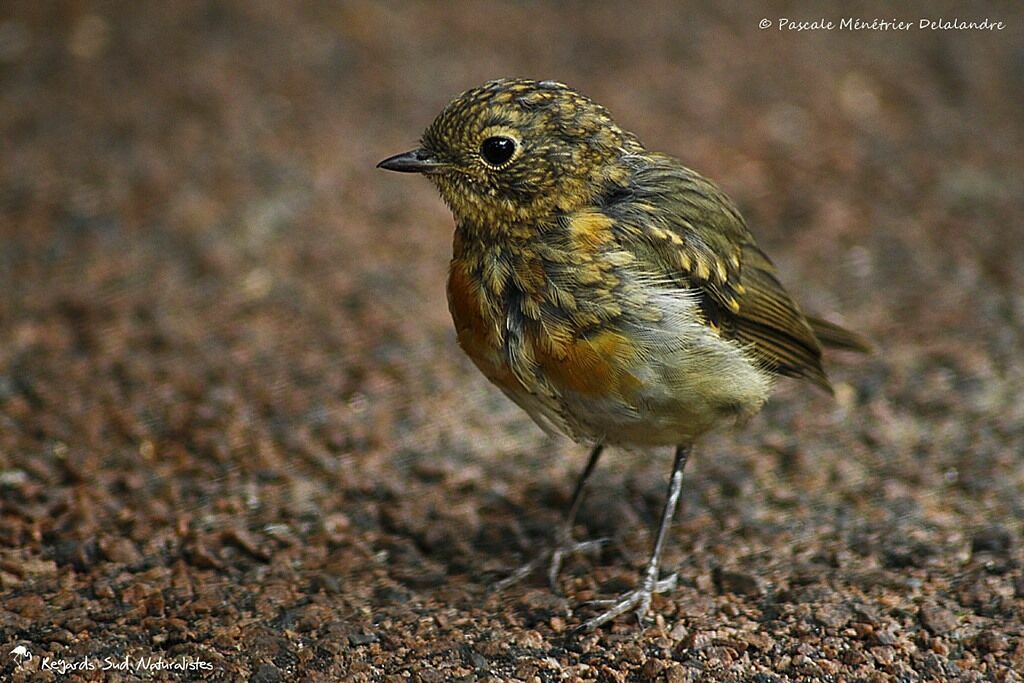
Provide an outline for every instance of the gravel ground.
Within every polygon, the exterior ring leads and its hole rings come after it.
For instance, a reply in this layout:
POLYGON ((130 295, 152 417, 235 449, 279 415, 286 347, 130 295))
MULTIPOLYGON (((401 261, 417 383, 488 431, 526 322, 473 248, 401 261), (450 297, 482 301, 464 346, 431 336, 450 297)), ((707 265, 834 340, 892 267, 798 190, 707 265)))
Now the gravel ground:
POLYGON ((925 1, 898 9, 913 30, 761 31, 758 20, 892 17, 886 6, 822 7, 602 3, 6 2, 0 19, 0 677, 12 680, 164 680, 547 681, 1022 680, 1024 665, 1024 78, 1024 12, 1016 2, 971 8, 925 1), (862 332, 877 342, 878 354, 830 358, 837 399, 786 380, 764 412, 741 431, 709 436, 694 457, 664 565, 680 572, 680 588, 654 600, 657 617, 641 627, 627 618, 581 639, 567 633, 596 608, 582 603, 630 587, 649 550, 670 463, 669 453, 612 453, 599 469, 579 519, 578 536, 611 538, 598 554, 569 560, 557 595, 539 577, 496 596, 487 587, 543 544, 563 512, 586 454, 580 446, 545 436, 475 370, 456 345, 443 292, 452 218, 426 182, 375 171, 377 160, 408 148, 448 98, 489 78, 512 75, 562 79, 603 103, 650 147, 674 154, 724 185, 804 306, 862 332), (1002 31, 919 30, 919 17, 1005 21, 1002 31))

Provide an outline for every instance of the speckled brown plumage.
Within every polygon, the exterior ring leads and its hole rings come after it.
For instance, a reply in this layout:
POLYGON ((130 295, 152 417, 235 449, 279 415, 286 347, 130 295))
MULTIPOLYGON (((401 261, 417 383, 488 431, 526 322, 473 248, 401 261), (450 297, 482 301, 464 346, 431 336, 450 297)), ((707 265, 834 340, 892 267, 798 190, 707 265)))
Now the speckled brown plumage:
MULTIPOLYGON (((821 342, 856 349, 867 349, 859 337, 834 325, 805 316, 780 283, 774 265, 757 245, 735 205, 715 184, 667 155, 647 151, 635 136, 617 126, 606 109, 564 85, 548 81, 497 80, 455 98, 428 127, 417 150, 383 161, 383 168, 426 173, 457 219, 447 294, 460 345, 483 373, 544 427, 599 446, 608 443, 630 446, 676 445, 679 477, 691 443, 715 426, 757 413, 778 374, 802 378, 831 390, 821 362, 821 342)), ((643 613, 657 582, 657 547, 640 592, 627 598, 643 613)))

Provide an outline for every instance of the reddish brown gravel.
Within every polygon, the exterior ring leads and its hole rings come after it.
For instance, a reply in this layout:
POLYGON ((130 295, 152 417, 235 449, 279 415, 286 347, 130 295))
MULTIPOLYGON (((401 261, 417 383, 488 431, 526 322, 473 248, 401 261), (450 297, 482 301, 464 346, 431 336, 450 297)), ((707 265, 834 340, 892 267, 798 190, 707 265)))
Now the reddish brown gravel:
POLYGON ((1022 681, 1024 658, 1024 75, 1024 11, 1013 2, 968 9, 953 3, 813 9, 713 4, 398 2, 82 2, 5 2, 0 19, 0 678, 7 680, 502 681, 1022 681), (806 307, 870 336, 877 355, 831 357, 836 399, 787 380, 763 414, 739 432, 713 435, 695 453, 665 565, 681 574, 679 590, 655 599, 656 619, 641 627, 627 619, 580 639, 567 634, 596 609, 583 603, 630 587, 647 554, 669 467, 668 454, 612 453, 598 473, 580 516, 578 536, 611 538, 598 554, 569 560, 557 595, 539 577, 496 596, 487 587, 544 543, 567 503, 584 449, 544 435, 477 373, 455 344, 443 291, 452 228, 450 215, 425 181, 375 171, 376 161, 408 148, 442 105, 461 90, 498 75, 562 79, 606 105, 650 147, 672 153, 723 184, 806 307), (782 31, 757 28, 761 18, 891 18, 925 17, 1004 21, 1002 31, 782 31))

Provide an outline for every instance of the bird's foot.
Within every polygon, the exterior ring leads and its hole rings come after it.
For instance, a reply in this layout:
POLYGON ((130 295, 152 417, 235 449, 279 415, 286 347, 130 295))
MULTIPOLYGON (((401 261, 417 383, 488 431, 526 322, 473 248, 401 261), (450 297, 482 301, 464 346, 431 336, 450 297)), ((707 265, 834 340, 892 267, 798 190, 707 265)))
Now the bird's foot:
POLYGON ((647 571, 641 581, 641 585, 634 589, 621 595, 617 599, 591 601, 590 604, 603 605, 611 605, 608 610, 577 627, 574 632, 579 633, 592 631, 631 610, 635 611, 638 621, 642 624, 650 606, 653 595, 674 590, 677 585, 678 575, 674 573, 659 580, 655 572, 647 571))
POLYGON ((558 577, 564 558, 569 555, 580 552, 592 552, 608 542, 607 537, 583 542, 576 542, 568 539, 545 551, 515 570, 509 576, 492 584, 492 591, 499 592, 505 590, 535 572, 547 563, 548 564, 547 579, 553 591, 558 592, 558 577))

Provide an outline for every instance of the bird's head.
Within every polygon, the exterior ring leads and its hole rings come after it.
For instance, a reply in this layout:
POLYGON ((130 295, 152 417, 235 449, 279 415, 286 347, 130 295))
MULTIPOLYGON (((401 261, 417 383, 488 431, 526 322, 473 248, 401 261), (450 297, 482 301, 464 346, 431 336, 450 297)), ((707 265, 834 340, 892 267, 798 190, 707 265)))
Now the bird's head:
POLYGON ((618 161, 628 154, 643 151, 636 137, 617 126, 606 109, 559 82, 502 78, 470 90, 450 102, 427 129, 418 148, 386 159, 377 166, 388 170, 424 173, 436 186, 458 220, 496 229, 504 225, 544 221, 559 211, 569 212, 589 204, 608 184, 624 180, 626 171, 618 161))

